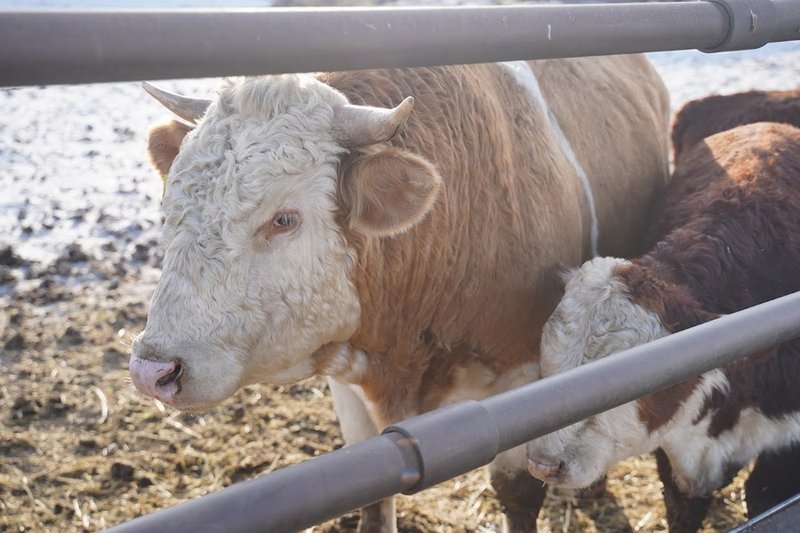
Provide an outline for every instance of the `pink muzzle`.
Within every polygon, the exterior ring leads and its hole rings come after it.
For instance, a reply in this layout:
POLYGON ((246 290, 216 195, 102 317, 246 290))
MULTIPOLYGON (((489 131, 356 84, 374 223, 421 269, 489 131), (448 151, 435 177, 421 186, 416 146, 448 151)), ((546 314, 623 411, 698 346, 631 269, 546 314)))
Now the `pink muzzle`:
POLYGON ((170 404, 179 391, 179 381, 184 369, 178 359, 166 362, 142 359, 135 356, 131 358, 129 370, 135 387, 142 393, 166 403, 170 404))

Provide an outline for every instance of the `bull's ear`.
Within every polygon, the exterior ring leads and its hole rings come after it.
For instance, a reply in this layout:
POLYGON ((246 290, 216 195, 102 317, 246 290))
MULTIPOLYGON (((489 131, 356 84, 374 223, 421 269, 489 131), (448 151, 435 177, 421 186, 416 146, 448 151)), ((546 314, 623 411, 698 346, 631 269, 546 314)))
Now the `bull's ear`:
POLYGON ((578 269, 571 267, 564 263, 559 261, 556 266, 556 272, 561 283, 562 287, 565 287, 570 280, 577 275, 578 269))
POLYGON ((171 166, 178 154, 181 143, 186 134, 193 128, 175 120, 157 125, 150 130, 148 140, 148 152, 152 163, 159 173, 165 182, 171 166))
POLYGON ((357 157, 348 165, 342 176, 341 189, 344 202, 349 209, 350 226, 361 232, 382 237, 394 235, 404 232, 420 221, 432 207, 442 183, 442 178, 430 162, 407 151, 391 147, 375 153, 365 154, 357 157))

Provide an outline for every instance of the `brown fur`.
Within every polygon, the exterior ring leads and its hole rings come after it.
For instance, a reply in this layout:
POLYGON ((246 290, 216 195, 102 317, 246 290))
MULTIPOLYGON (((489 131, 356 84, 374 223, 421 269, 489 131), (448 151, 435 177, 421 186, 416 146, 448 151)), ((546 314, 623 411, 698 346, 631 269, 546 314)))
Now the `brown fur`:
POLYGON ((798 480, 800 480, 800 444, 795 444, 787 449, 762 453, 758 458, 753 469, 745 483, 745 492, 747 499, 747 508, 748 516, 752 518, 768 510, 778 502, 784 501, 798 493, 798 480))
MULTIPOLYGON (((678 166, 665 195, 665 214, 660 226, 672 229, 652 251, 618 273, 628 287, 633 301, 658 313, 668 330, 679 331, 711 319, 719 314, 730 313, 800 290, 797 266, 800 262, 800 130, 787 126, 763 123, 741 127, 712 137, 689 150, 678 166)), ((744 364, 732 365, 725 371, 732 383, 732 394, 748 395, 745 403, 736 406, 740 409, 755 402, 753 377, 759 375, 765 379, 780 378, 773 368, 782 358, 762 356, 744 364), (754 374, 764 364, 764 370, 754 374)), ((732 411, 732 397, 710 401, 726 402, 726 410, 714 409, 718 414, 711 427, 717 433, 735 424, 736 410, 732 411)), ((788 399, 797 397, 783 408, 757 403, 764 410, 777 415, 800 406, 800 395, 791 392, 788 399)), ((689 393, 682 384, 669 409, 660 409, 674 412, 689 393)), ((785 404, 777 398, 767 399, 764 394, 763 402, 785 404)), ((787 343, 779 351, 796 350, 793 343, 787 343)))
MULTIPOLYGON (((634 264, 618 269, 616 275, 623 280, 633 301, 639 305, 657 313, 666 329, 675 332, 710 320, 718 316, 705 312, 684 286, 666 281, 660 278, 653 272, 634 264)), ((652 432, 669 422, 683 403, 691 394, 698 382, 699 378, 693 378, 641 398, 636 404, 640 417, 645 423, 648 431, 652 432)))
POLYGON ((193 128, 181 122, 172 120, 153 127, 150 131, 148 137, 148 153, 152 163, 165 181, 171 167, 172 163, 178 154, 180 146, 185 136, 193 128))
MULTIPOLYGON (((437 406, 450 389, 453 369, 477 362, 500 374, 537 358, 541 327, 557 301, 558 287, 551 274, 558 261, 576 265, 589 255, 588 214, 580 182, 551 135, 542 128, 543 117, 506 69, 493 64, 431 68, 327 74, 322 79, 344 93, 352 103, 388 107, 413 94, 416 108, 391 145, 432 162, 443 178, 443 187, 426 219, 402 236, 381 240, 356 231, 347 231, 349 242, 358 250, 359 264, 355 279, 362 303, 362 325, 350 341, 370 356, 370 366, 362 384, 368 397, 377 402, 384 423, 437 406)), ((600 222, 600 248, 606 253, 629 253, 637 248, 637 228, 645 216, 645 209, 664 182, 663 157, 666 141, 658 135, 667 107, 660 82, 640 57, 604 59, 532 62, 544 94, 593 183, 600 222), (614 71, 630 73, 629 83, 615 91, 600 90, 614 71), (607 114, 601 124, 585 120, 597 105, 607 114), (584 86, 587 92, 558 91, 563 86, 584 86), (641 68, 648 72, 649 81, 641 87, 641 68), (614 131, 614 142, 600 145, 610 137, 601 131, 614 131)), ((346 169, 362 156, 355 152, 345 162, 346 169)))
POLYGON ((663 484, 662 490, 670 533, 692 533, 698 530, 702 525, 703 520, 712 502, 711 497, 695 497, 689 498, 682 493, 675 483, 672 474, 672 467, 668 458, 662 449, 657 449, 655 454, 659 476, 663 484))
POLYGON ((341 195, 351 227, 360 232, 382 237, 394 235, 417 223, 429 210, 435 200, 441 186, 442 179, 429 162, 408 152, 390 148, 376 153, 353 158, 349 167, 343 170, 348 179, 340 181, 341 195))
POLYGON ((502 504, 508 518, 507 531, 536 531, 538 512, 544 502, 546 491, 542 489, 542 483, 535 480, 532 484, 529 476, 526 472, 509 473, 493 472, 491 479, 492 486, 502 504))
MULTIPOLYGON (((657 225, 664 233, 663 239, 648 253, 616 273, 627 284, 633 301, 656 312, 667 330, 679 331, 714 318, 720 314, 731 313, 800 290, 800 144, 800 129, 781 124, 756 123, 714 135, 687 150, 681 157, 665 195, 663 216, 657 225)), ((800 341, 791 341, 723 368, 730 385, 730 391, 715 390, 699 415, 712 414, 708 434, 713 437, 736 426, 742 409, 752 407, 773 418, 800 411, 800 389, 796 384, 800 372, 800 341)), ((640 415, 651 431, 666 423, 693 391, 700 378, 695 378, 638 400, 640 415)))
POLYGON ((738 126, 756 122, 775 122, 789 124, 800 127, 800 90, 775 92, 751 91, 729 95, 714 95, 687 103, 676 115, 672 129, 672 140, 675 162, 679 159, 682 152, 709 136, 738 126))

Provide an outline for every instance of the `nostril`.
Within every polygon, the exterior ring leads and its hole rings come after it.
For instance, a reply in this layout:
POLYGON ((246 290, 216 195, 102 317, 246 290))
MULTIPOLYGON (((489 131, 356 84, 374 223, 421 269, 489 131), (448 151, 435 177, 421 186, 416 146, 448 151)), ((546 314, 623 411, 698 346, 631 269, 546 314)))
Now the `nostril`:
POLYGON ((138 390, 148 396, 164 401, 168 401, 177 395, 180 387, 179 380, 185 372, 185 366, 177 359, 166 361, 158 361, 140 358, 137 354, 133 354, 131 360, 129 368, 133 383, 138 390))
POLYGON ((180 361, 174 361, 174 368, 168 373, 159 378, 156 382, 156 386, 161 387, 165 387, 173 383, 176 383, 182 374, 183 370, 183 367, 180 361))

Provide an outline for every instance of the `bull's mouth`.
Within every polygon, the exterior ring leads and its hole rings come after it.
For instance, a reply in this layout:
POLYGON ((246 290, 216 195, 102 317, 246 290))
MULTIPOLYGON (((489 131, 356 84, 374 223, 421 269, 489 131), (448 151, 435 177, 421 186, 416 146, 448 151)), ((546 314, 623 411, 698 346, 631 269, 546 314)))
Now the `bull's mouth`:
POLYGON ((534 458, 528 457, 528 472, 534 477, 542 481, 550 483, 557 484, 563 480, 565 476, 565 465, 563 461, 551 460, 546 460, 538 458, 534 458))

